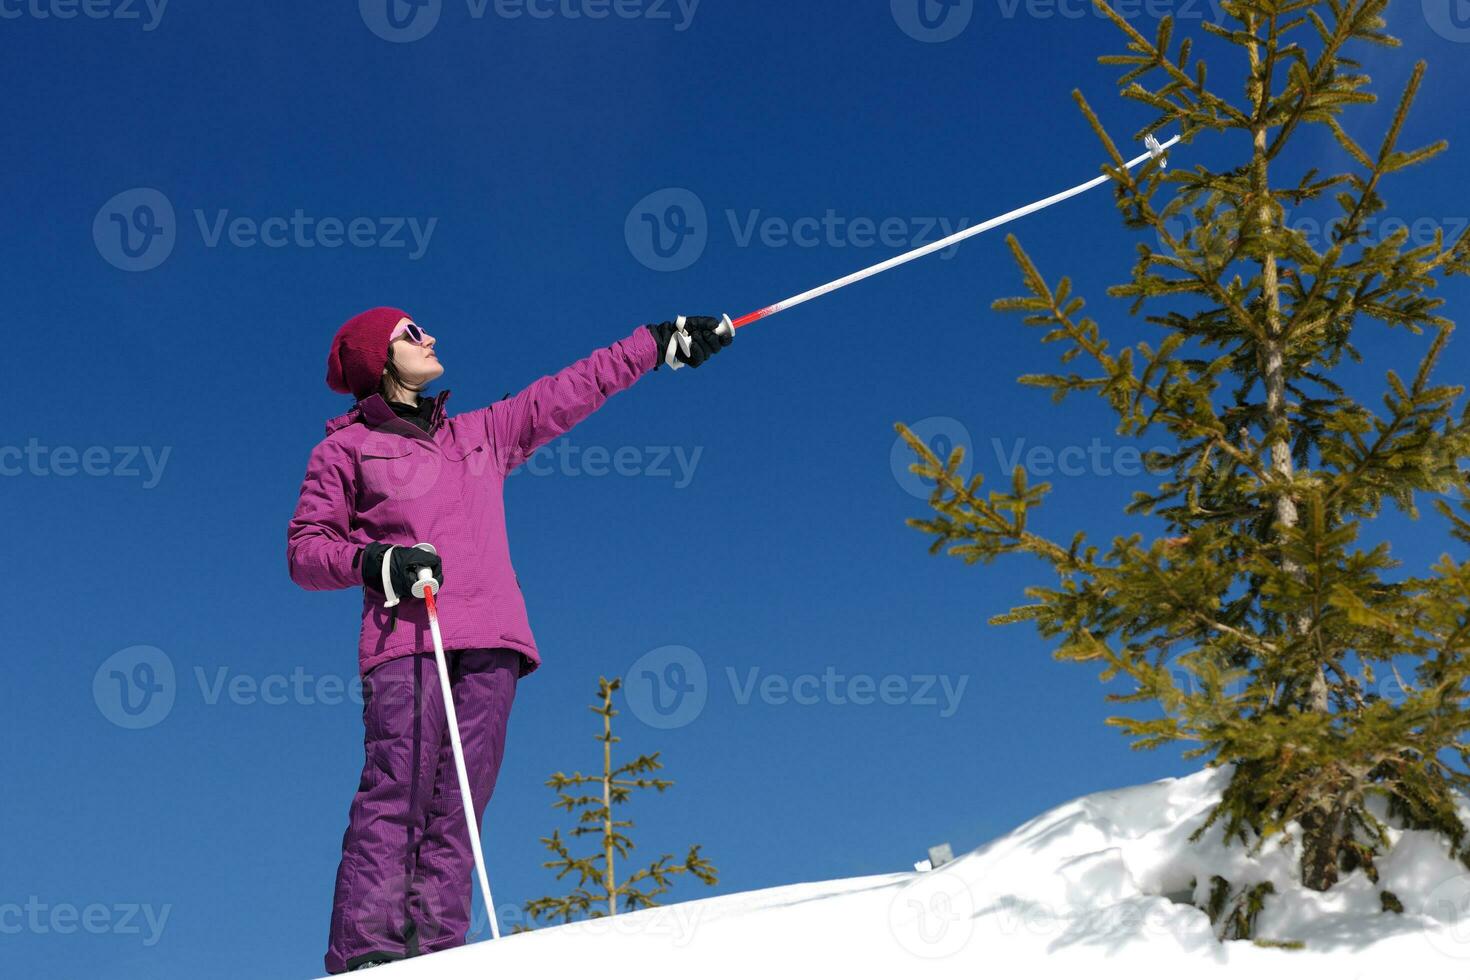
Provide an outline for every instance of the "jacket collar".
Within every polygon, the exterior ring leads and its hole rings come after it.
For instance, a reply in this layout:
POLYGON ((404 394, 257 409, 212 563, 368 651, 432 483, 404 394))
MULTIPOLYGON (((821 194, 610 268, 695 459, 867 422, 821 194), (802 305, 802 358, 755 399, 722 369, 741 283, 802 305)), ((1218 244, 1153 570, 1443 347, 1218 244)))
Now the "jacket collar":
POLYGON ((451 392, 446 389, 433 398, 434 407, 430 422, 430 432, 426 434, 416 426, 400 420, 380 394, 375 393, 360 401, 348 412, 329 420, 326 424, 326 433, 330 435, 340 429, 359 421, 373 429, 387 428, 398 426, 418 437, 427 438, 445 420, 444 406, 451 392))

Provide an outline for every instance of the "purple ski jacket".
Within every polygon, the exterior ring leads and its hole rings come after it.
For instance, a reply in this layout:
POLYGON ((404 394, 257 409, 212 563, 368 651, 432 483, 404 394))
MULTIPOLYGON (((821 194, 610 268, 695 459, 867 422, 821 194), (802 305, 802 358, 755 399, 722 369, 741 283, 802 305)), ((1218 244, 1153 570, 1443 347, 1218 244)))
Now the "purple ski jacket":
MULTIPOLYGON (((362 588, 358 551, 372 541, 407 546, 429 541, 439 552, 446 572, 438 606, 445 649, 508 648, 521 652, 521 677, 541 664, 508 548, 503 502, 504 478, 542 446, 563 434, 656 366, 656 345, 650 329, 640 326, 630 335, 492 405, 445 419, 446 390, 437 396, 429 433, 396 416, 381 395, 372 395, 326 425, 327 436, 311 453, 296 509, 287 529, 287 558, 291 580, 308 590, 362 588)), ((408 597, 397 607, 396 622, 379 589, 365 590, 358 658, 362 675, 392 658, 434 651, 424 603, 408 597)))

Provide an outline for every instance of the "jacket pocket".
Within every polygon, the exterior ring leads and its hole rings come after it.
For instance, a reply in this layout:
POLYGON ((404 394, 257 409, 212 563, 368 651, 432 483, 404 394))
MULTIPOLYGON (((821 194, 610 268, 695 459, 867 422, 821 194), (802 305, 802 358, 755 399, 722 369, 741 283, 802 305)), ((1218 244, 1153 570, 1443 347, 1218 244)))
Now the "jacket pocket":
POLYGON ((493 455, 487 442, 483 440, 477 442, 473 441, 444 447, 443 452, 448 465, 458 467, 465 476, 472 479, 485 475, 492 467, 493 455))
POLYGON ((440 456, 431 450, 411 445, 401 446, 380 446, 364 447, 359 456, 360 485, 370 500, 388 499, 400 501, 411 501, 421 498, 438 483, 443 466, 440 456))

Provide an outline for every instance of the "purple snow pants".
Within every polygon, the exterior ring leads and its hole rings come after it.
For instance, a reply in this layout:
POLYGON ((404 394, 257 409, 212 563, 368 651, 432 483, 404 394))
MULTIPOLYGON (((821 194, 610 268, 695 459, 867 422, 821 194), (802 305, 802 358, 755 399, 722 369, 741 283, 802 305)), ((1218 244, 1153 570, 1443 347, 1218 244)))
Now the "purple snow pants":
MULTIPOLYGON (((337 877, 325 967, 329 974, 341 973, 372 959, 396 959, 462 945, 469 926, 474 867, 434 655, 418 654, 387 661, 364 677, 365 763, 349 815, 337 877)), ((491 797, 504 752, 507 725, 520 671, 520 653, 507 649, 449 650, 447 659, 477 820, 491 797)))

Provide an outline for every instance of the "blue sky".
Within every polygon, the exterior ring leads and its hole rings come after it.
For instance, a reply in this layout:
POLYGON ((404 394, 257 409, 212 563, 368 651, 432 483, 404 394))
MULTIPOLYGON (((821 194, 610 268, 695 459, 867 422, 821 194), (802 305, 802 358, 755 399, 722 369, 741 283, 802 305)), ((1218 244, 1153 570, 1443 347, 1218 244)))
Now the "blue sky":
MULTIPOLYGON (((362 756, 360 707, 351 697, 359 595, 302 592, 286 578, 283 532, 323 421, 348 407, 322 383, 327 342, 342 319, 372 304, 402 305, 438 336, 453 412, 479 407, 649 322, 682 313, 740 314, 1094 176, 1103 156, 1069 98, 1080 87, 1120 141, 1146 122, 1094 56, 1122 49, 1114 30, 1073 2, 976 0, 924 21, 912 0, 441 2, 394 26, 381 2, 327 4, 0 0, 8 145, 3 248, 12 390, 0 440, 12 573, 4 808, 0 812, 0 962, 17 977, 318 976, 340 843, 362 756), (150 680, 169 694, 130 716, 111 675, 150 680)), ((927 555, 928 541, 902 522, 927 510, 893 451, 895 420, 973 447, 976 468, 999 475, 1018 454, 1058 487, 1040 522, 1056 535, 1116 533, 1135 479, 1107 414, 1087 400, 1059 406, 1014 379, 1055 363, 1025 326, 988 308, 1020 288, 1000 235, 991 235, 755 326, 707 368, 645 377, 507 486, 511 546, 546 665, 520 687, 484 843, 500 909, 555 890, 538 838, 565 824, 544 779, 599 762, 591 704, 599 677, 665 670, 672 657, 704 674, 701 706, 662 729, 648 703, 619 717, 625 753, 660 750, 675 788, 631 809, 642 859, 698 841, 721 872, 718 889, 681 885, 677 898, 905 869, 936 842, 967 850, 1065 798, 1193 770, 1174 750, 1137 754, 1101 721, 1114 711, 1091 669, 1057 663, 1029 629, 985 626, 1045 570, 1022 560, 979 568, 927 555)), ((1451 139, 1446 156, 1387 187, 1391 217, 1452 231, 1465 223, 1470 31, 1460 6, 1429 0, 1394 7, 1391 26, 1407 48, 1365 55, 1390 106, 1417 56, 1431 65, 1406 143, 1451 139)), ((1147 335, 1102 290, 1126 276, 1135 243, 1103 189, 1014 226, 1049 277, 1069 274, 1119 343, 1147 335)), ((1350 384, 1371 394, 1387 365, 1410 370, 1423 343, 1368 324, 1350 384)), ((1414 527, 1393 519, 1397 554, 1419 568, 1452 545, 1433 517, 1414 527)), ((1170 8, 1190 33, 1215 12, 1204 0, 1160 0, 1135 11, 1144 33, 1170 8)), ((1176 164, 1234 165, 1240 147, 1205 139, 1177 153, 1176 164)), ((1311 135, 1291 165, 1342 166, 1331 140, 1311 135)), ((1352 115, 1349 130, 1376 147, 1388 105, 1352 115)), ((1441 377, 1463 378, 1470 356, 1456 340, 1441 377)), ((1214 77, 1236 92, 1240 67, 1215 60, 1214 77)), ((1445 288, 1450 317, 1470 299, 1462 282, 1445 288)))

